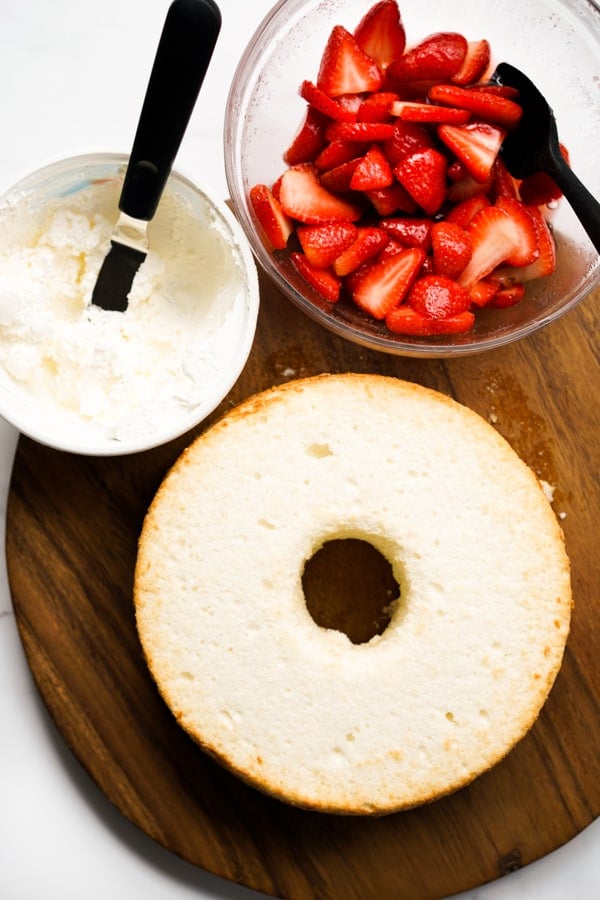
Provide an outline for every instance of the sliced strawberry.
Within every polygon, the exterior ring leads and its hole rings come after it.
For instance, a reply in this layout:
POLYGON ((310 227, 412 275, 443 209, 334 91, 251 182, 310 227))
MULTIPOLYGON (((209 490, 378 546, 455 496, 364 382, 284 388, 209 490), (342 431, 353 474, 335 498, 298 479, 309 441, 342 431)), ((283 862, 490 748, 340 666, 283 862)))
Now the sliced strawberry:
POLYGON ((431 87, 428 93, 428 99, 433 102, 468 110, 485 121, 497 124, 505 128, 515 127, 522 115, 522 107, 514 101, 499 95, 473 91, 460 85, 438 84, 431 87))
POLYGON ((321 225, 306 225, 297 227, 297 234, 300 244, 309 263, 316 268, 327 268, 333 264, 336 258, 353 243, 358 234, 357 226, 349 222, 334 222, 321 225))
POLYGON ((432 318, 441 319, 456 315, 468 310, 471 304, 469 292, 454 279, 434 274, 419 278, 413 284, 407 298, 408 305, 421 314, 432 318))
POLYGON ((353 141, 348 141, 334 140, 327 144, 319 154, 314 161, 318 169, 323 170, 329 170, 351 160, 364 155, 368 148, 368 144, 361 145, 353 141))
POLYGON ((371 7, 360 22, 354 33, 357 42, 363 51, 378 62, 381 67, 385 68, 394 60, 400 57, 404 52, 406 41, 405 29, 402 23, 399 8, 396 0, 381 0, 371 7))
POLYGON ((330 303, 336 303, 339 299, 341 288, 341 280, 329 269, 320 269, 311 265, 305 255, 297 252, 290 253, 290 259, 299 273, 310 286, 321 296, 330 303))
POLYGON ((363 310, 377 319, 384 319, 389 310, 400 303, 407 293, 418 274, 426 254, 421 250, 413 248, 378 261, 367 267, 353 286, 353 301, 363 310))
POLYGON ((372 142, 385 141, 393 136, 394 126, 390 123, 364 122, 356 122, 354 123, 333 123, 329 125, 326 131, 326 136, 327 140, 332 141, 340 140, 345 141, 372 142))
POLYGON ((520 94, 519 90, 517 88, 507 85, 501 85, 490 83, 477 84, 469 85, 469 89, 473 92, 479 92, 502 97, 513 100, 518 101, 520 94))
POLYGON ((300 95, 305 100, 313 107, 323 114, 336 121, 343 122, 352 122, 356 120, 357 113, 348 107, 343 105, 331 97, 309 80, 304 80, 300 88, 300 95))
POLYGON ((460 68, 451 78, 452 82, 459 85, 470 85, 482 78, 490 63, 491 53, 490 44, 486 39, 468 42, 466 55, 460 68))
POLYGON ((429 123, 465 124, 469 119, 471 114, 468 110, 442 106, 431 103, 424 103, 398 99, 391 104, 390 111, 394 116, 406 121, 429 123))
POLYGON ((519 195, 522 201, 528 205, 543 206, 561 199, 562 194, 561 190, 551 176, 544 172, 537 172, 523 179, 519 186, 519 195))
POLYGON ((379 224, 390 236, 405 246, 410 247, 415 247, 427 251, 431 245, 431 236, 432 220, 427 218, 399 217, 393 217, 380 220, 379 224))
MULTIPOLYGON (((551 176, 544 172, 538 172, 524 178, 521 182, 519 188, 519 194, 522 201, 528 205, 542 206, 558 201, 562 196, 562 191, 554 181, 551 176)), ((567 148, 563 144, 559 144, 560 151, 567 164, 569 164, 569 156, 567 148)))
MULTIPOLYGON (((483 182, 476 181, 467 171, 463 164, 459 163, 460 168, 467 172, 463 176, 449 185, 446 198, 449 203, 455 205, 467 200, 479 194, 483 193, 489 196, 492 185, 492 177, 491 175, 483 182)), ((456 164, 454 162, 451 167, 454 172, 456 164)))
POLYGON ((308 107, 303 123, 288 149, 284 152, 283 157, 287 165, 292 166, 307 162, 313 162, 326 144, 325 132, 330 119, 313 107, 308 107))
POLYGON ((478 281, 487 276, 509 257, 518 251, 519 241, 519 232, 510 216, 503 210, 495 206, 488 206, 475 216, 468 227, 472 237, 473 247, 471 259, 461 274, 458 280, 465 288, 469 289, 478 281))
POLYGON ((330 191, 343 194, 348 193, 351 189, 350 185, 355 171, 362 158, 358 157, 331 169, 325 172, 321 173, 320 178, 321 184, 330 191))
POLYGON ((491 274, 494 279, 507 287, 517 282, 526 282, 534 279, 552 274, 556 266, 556 248, 554 239, 548 225, 538 207, 527 207, 536 229, 539 254, 536 260, 528 265, 520 267, 508 266, 499 268, 491 274))
POLYGON ((472 304, 478 307, 482 307, 488 305, 500 288, 499 284, 493 280, 484 278, 477 282, 469 289, 469 293, 472 304))
POLYGON ((501 288, 493 295, 488 305, 493 308, 507 308, 515 305, 522 300, 525 294, 525 285, 517 281, 515 284, 501 288))
POLYGON ((391 105, 399 98, 397 93, 388 91, 378 91, 368 96, 362 101, 357 114, 357 120, 360 121, 376 123, 386 123, 392 121, 392 116, 390 112, 391 105))
POLYGON ((354 171, 350 184, 351 190, 364 191, 370 191, 391 186, 394 181, 394 174, 390 165, 379 145, 374 144, 359 162, 354 171))
POLYGON ((447 160, 442 153, 434 149, 427 149, 422 151, 418 151, 406 157, 395 167, 394 172, 398 180, 405 188, 418 205, 429 215, 433 215, 438 212, 446 197, 446 180, 447 160))
POLYGON ((396 181, 391 186, 375 190, 365 191, 365 195, 371 203, 380 217, 389 217, 400 211, 408 213, 414 213, 417 209, 417 204, 400 183, 396 181))
POLYGON ((480 190, 479 192, 458 203, 447 213, 445 218, 446 222, 458 224, 463 228, 467 227, 476 214, 486 207, 491 205, 488 196, 480 190))
POLYGON ((484 122, 477 121, 458 126, 452 125, 439 125, 437 131, 439 137, 443 142, 465 165, 474 179, 478 182, 483 183, 488 179, 506 133, 504 129, 484 122))
POLYGON ((341 95, 336 98, 337 102, 347 110, 353 114, 356 120, 364 95, 362 94, 348 94, 346 95, 341 95))
POLYGON ((316 167, 310 163, 288 168, 282 177, 279 197, 281 205, 285 213, 292 218, 307 224, 320 224, 330 221, 356 221, 361 217, 362 211, 360 207, 330 192, 320 183, 316 167))
POLYGON ((289 237, 293 230, 293 223, 283 210, 279 202, 267 185, 257 184, 250 189, 249 196, 252 207, 269 243, 273 249, 281 250, 285 248, 289 237))
POLYGON ((468 176, 468 171, 463 163, 459 160, 455 160, 448 165, 447 174, 449 180, 456 183, 468 176))
POLYGON ((502 196, 511 197, 518 200, 519 194, 517 183, 506 167, 500 155, 496 159, 492 168, 492 184, 490 188, 490 193, 495 201, 502 196))
POLYGON ((415 151, 424 150, 435 146, 432 136, 426 127, 421 124, 399 120, 394 125, 391 137, 385 141, 383 149, 392 167, 396 166, 401 160, 415 151))
POLYGON ((357 237, 353 243, 337 257, 333 264, 334 273, 341 277, 348 275, 366 262, 374 258, 385 246, 390 239, 384 230, 376 227, 365 226, 358 229, 357 237))
POLYGON ((278 201, 279 201, 280 190, 281 186, 282 175, 280 175, 275 181, 271 187, 271 191, 278 201))
POLYGON ((463 35, 452 32, 440 32, 429 36, 390 64, 387 72, 393 83, 403 83, 427 80, 438 80, 450 78, 458 72, 465 58, 467 51, 467 40, 463 35))
POLYGON ((467 311, 441 319, 437 319, 423 315, 406 305, 392 308, 385 318, 386 327, 392 332, 414 336, 430 336, 442 334, 454 334, 467 332, 473 327, 475 318, 472 312, 467 311))
POLYGON ((443 221, 433 223, 431 231, 433 266, 435 274, 445 276, 452 279, 458 278, 470 259, 472 251, 472 238, 470 232, 455 223, 443 221))
MULTIPOLYGON (((390 256, 393 256, 403 252, 408 248, 404 245, 390 237, 389 236, 387 244, 382 249, 378 258, 381 261, 390 256)), ((422 271, 429 258, 426 255, 423 264, 422 271)))
POLYGON ((506 258, 506 263, 510 265, 521 266, 530 264, 538 257, 539 253, 537 231, 532 217, 526 206, 512 197, 502 196, 496 201, 496 206, 508 214, 517 230, 517 246, 515 251, 506 258))
POLYGON ((362 50, 354 36, 341 25, 337 25, 332 29, 321 60, 317 80, 317 86, 331 97, 347 94, 371 92, 379 90, 383 80, 381 72, 376 62, 362 50))

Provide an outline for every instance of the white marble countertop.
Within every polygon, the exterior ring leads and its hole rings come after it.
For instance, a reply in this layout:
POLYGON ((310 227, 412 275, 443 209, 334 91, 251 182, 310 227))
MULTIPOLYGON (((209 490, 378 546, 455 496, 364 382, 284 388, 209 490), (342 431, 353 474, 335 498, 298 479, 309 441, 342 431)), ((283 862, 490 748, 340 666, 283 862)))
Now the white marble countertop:
MULTIPOLYGON (((186 898, 246 898, 263 896, 209 875, 171 855, 126 821, 97 789, 63 743, 39 699, 22 652, 3 566, 0 582, 0 900, 182 900, 186 898)), ((80 0, 2 0, 0 38, 0 193, 23 175, 56 158, 93 150, 128 152, 168 0, 105 0, 94 4, 80 0)), ((222 158, 222 128, 225 99, 237 59, 252 32, 271 7, 271 0, 219 0, 224 22, 213 61, 176 164, 185 173, 227 197, 222 158)), ((574 840, 539 862, 464 896, 468 900, 514 900, 525 897, 543 900, 586 900, 600 896, 600 821, 596 821, 574 840)), ((3 530, 6 498, 17 433, 0 419, 0 518, 3 530)))

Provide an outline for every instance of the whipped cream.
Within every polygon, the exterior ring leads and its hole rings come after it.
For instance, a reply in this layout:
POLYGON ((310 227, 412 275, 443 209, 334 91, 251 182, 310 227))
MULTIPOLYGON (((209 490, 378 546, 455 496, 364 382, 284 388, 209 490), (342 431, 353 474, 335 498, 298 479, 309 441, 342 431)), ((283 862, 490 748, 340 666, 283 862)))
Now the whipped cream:
POLYGON ((116 222, 121 179, 113 178, 83 182, 71 192, 51 197, 40 206, 35 194, 5 200, 0 211, 0 380, 25 393, 45 417, 58 417, 68 428, 70 424, 96 429, 99 440, 129 441, 137 435, 163 433, 203 403, 213 381, 238 338, 247 286, 242 262, 223 221, 207 199, 196 197, 194 210, 178 192, 167 189, 148 228, 149 251, 134 280, 125 313, 104 310, 91 304, 92 292, 116 222))

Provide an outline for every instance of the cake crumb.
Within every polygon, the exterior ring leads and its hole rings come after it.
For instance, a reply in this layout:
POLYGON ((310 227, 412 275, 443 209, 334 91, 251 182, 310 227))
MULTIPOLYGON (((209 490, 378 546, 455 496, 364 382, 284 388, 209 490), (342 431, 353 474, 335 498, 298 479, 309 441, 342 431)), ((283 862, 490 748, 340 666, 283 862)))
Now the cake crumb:
POLYGON ((545 480, 540 478, 540 483, 543 491, 549 503, 552 503, 554 499, 555 487, 545 480))

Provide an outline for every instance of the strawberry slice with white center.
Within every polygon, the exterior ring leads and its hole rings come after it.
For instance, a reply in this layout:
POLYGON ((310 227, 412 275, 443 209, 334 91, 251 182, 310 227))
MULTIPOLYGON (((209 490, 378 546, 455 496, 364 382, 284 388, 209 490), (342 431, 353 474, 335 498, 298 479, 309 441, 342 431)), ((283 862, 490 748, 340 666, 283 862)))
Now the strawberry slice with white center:
POLYGON ((471 288, 476 282, 489 275, 502 263, 519 251, 521 232, 512 217, 504 210, 496 206, 490 206, 485 208, 473 218, 468 228, 472 239, 472 254, 470 260, 458 279, 459 283, 467 289, 471 288))
POLYGON ((539 254, 536 259, 528 265, 519 267, 509 266, 501 267, 490 276, 504 285, 510 285, 516 282, 526 282, 538 278, 550 275, 556 270, 556 247, 554 239, 549 227, 540 210, 536 207, 528 207, 528 211, 533 221, 536 231, 539 254))
POLYGON ((435 215, 442 205, 446 197, 446 183, 447 161, 445 156, 436 149, 431 148, 422 151, 418 151, 403 159, 394 169, 394 173, 399 181, 419 206, 430 216, 435 215))
POLYGON ((366 267, 352 285, 354 302, 363 310, 379 320, 384 319, 390 309, 402 302, 418 274, 425 259, 425 252, 415 247, 385 258, 366 267))
POLYGON ((354 35, 359 45, 363 51, 378 62, 381 67, 385 69, 392 61, 398 58, 403 54, 406 43, 405 29, 402 23, 400 11, 396 0, 380 0, 369 9, 355 30, 354 35))
POLYGON ((517 248, 506 260, 509 265, 518 266, 528 265, 536 260, 539 255, 539 251, 537 230, 531 214, 526 206, 516 199, 506 196, 500 196, 496 202, 496 206, 504 211, 509 215, 518 231, 517 248))
POLYGON ((464 125, 449 125, 445 124, 438 126, 437 132, 439 137, 443 142, 465 166, 476 182, 484 184, 489 176, 506 134, 505 129, 482 121, 468 123, 464 125))
POLYGON ((452 76, 451 81, 456 84, 461 85, 473 84, 482 78, 490 63, 491 55, 491 48, 489 42, 485 39, 468 42, 466 55, 460 68, 456 74, 452 76))
POLYGON ((283 210, 280 204, 267 185, 259 183, 251 188, 249 196, 252 207, 269 243, 273 249, 280 250, 284 249, 293 230, 293 223, 283 210))
POLYGON ((382 84, 383 78, 381 71, 375 60, 363 51, 354 36, 343 26, 337 25, 332 29, 321 60, 317 80, 317 86, 331 97, 337 97, 344 94, 365 93, 379 90, 382 84))
POLYGON ((284 211, 289 217, 306 224, 321 224, 331 221, 356 221, 362 216, 362 208, 327 190, 320 182, 316 167, 310 163, 288 168, 280 178, 279 201, 284 211))

